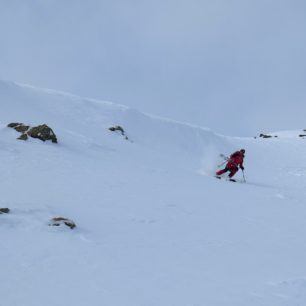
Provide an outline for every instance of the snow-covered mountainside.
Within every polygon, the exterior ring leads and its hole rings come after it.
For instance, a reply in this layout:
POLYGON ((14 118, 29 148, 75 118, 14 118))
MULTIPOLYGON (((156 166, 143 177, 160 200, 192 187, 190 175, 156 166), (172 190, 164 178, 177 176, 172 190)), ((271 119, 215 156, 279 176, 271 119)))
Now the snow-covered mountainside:
MULTIPOLYGON (((303 130, 278 133, 278 138, 232 138, 218 135, 207 129, 151 116, 123 106, 7 82, 0 82, 0 172, 1 188, 0 207, 10 207, 10 214, 0 214, 1 262, 0 284, 1 306, 59 306, 64 305, 85 306, 258 306, 306 305, 306 242, 306 139, 298 136, 303 130), (247 183, 235 183, 214 179, 213 174, 220 161, 219 153, 229 154, 239 148, 246 148, 245 172, 247 183), (34 126, 45 123, 57 134, 58 144, 31 138, 25 141, 15 139, 20 135, 6 124, 20 122, 34 126), (54 216, 70 217, 78 226, 74 229, 48 226, 54 216), (115 126, 122 126, 126 135, 108 130, 115 126)), ((240 172, 236 177, 242 181, 240 172)))

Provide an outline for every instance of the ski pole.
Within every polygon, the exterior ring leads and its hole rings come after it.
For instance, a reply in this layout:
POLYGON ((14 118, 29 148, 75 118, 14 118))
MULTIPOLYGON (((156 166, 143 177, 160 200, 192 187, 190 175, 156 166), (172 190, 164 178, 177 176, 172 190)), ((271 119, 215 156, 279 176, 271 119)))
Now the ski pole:
POLYGON ((244 170, 242 170, 244 182, 246 183, 245 175, 244 174, 244 170))
POLYGON ((223 166, 229 159, 228 157, 223 154, 220 154, 220 157, 224 159, 225 161, 221 163, 221 164, 217 166, 218 168, 223 166))
POLYGON ((221 164, 217 166, 219 168, 223 166, 227 161, 226 159, 225 161, 221 163, 221 164))

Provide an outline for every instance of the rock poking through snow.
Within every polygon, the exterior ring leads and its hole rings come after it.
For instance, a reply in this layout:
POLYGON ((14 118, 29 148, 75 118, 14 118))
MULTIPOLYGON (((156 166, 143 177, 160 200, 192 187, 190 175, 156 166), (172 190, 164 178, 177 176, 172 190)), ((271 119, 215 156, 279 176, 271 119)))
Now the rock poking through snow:
POLYGON ((8 208, 0 208, 0 214, 4 214, 5 213, 6 214, 10 212, 10 209, 8 208))
MULTIPOLYGON (((264 139, 269 138, 274 138, 272 137, 276 138, 279 137, 277 135, 271 136, 273 135, 265 134, 262 133, 258 136, 261 138, 266 138, 264 139)), ((258 137, 254 137, 255 139, 258 137)))
POLYGON ((128 137, 127 137, 125 132, 123 128, 122 127, 118 125, 119 126, 110 127, 109 130, 113 132, 117 132, 121 133, 122 136, 125 136, 125 139, 128 140, 128 137))
POLYGON ((27 125, 25 125, 22 123, 11 123, 7 125, 9 126, 7 127, 14 128, 17 132, 24 133, 31 127, 27 125))
POLYGON ((37 127, 31 127, 22 123, 12 123, 8 124, 8 127, 13 128, 18 132, 22 134, 16 139, 23 140, 27 140, 29 136, 33 138, 37 138, 43 141, 51 140, 53 143, 57 143, 57 138, 55 134, 51 128, 45 124, 36 126, 37 127))
POLYGON ((48 225, 53 226, 59 226, 63 225, 63 224, 67 226, 71 229, 74 229, 76 226, 76 224, 70 219, 62 217, 55 217, 51 219, 51 223, 48 225))
POLYGON ((27 133, 30 137, 35 138, 37 138, 43 141, 51 140, 53 143, 57 143, 57 138, 55 134, 51 128, 45 124, 34 127, 32 127, 27 133))

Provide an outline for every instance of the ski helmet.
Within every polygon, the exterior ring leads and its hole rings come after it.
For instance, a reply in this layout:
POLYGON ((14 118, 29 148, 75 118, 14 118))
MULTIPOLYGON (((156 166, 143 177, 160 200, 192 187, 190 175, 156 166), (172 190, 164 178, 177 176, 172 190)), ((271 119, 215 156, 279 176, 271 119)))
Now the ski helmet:
POLYGON ((241 149, 240 152, 244 154, 245 153, 245 149, 241 149))

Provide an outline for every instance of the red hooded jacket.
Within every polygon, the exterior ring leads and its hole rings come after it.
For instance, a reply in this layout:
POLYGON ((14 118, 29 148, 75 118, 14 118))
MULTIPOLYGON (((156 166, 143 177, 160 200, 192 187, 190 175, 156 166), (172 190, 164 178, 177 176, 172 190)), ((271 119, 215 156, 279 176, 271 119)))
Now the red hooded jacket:
POLYGON ((238 167, 238 166, 242 169, 244 169, 243 164, 244 158, 244 154, 240 151, 236 151, 238 152, 235 152, 231 155, 227 164, 227 168, 231 168, 238 167))

